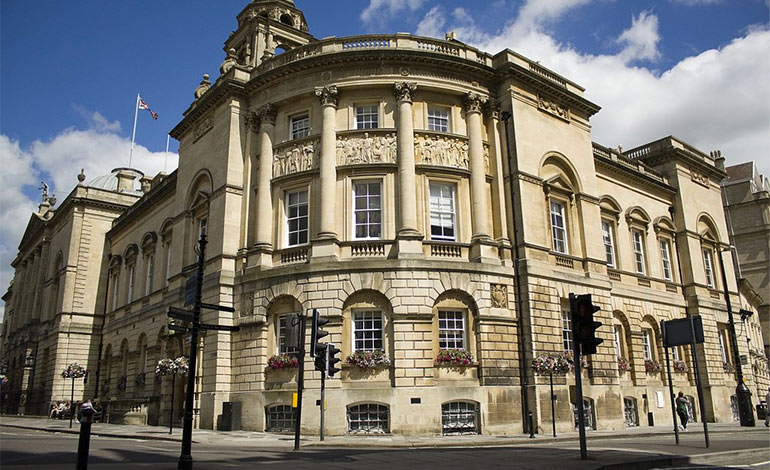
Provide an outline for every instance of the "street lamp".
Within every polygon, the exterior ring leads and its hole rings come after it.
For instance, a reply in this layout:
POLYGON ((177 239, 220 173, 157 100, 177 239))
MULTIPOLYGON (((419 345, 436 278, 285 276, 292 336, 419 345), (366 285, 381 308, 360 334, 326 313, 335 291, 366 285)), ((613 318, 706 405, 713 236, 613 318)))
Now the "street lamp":
POLYGON ((755 421, 752 409, 751 397, 751 393, 744 381, 738 346, 736 329, 732 313, 732 309, 723 259, 722 252, 734 249, 734 246, 728 246, 725 250, 717 249, 718 257, 720 268, 730 330, 731 343, 735 356, 736 382, 737 380, 736 394, 738 406, 740 422, 741 426, 751 427, 755 426, 755 421))

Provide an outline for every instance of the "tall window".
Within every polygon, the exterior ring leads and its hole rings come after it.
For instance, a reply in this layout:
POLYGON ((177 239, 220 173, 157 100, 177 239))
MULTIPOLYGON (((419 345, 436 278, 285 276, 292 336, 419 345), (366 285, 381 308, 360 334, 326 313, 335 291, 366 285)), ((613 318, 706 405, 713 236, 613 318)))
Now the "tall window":
POLYGON ((567 254, 566 222, 565 224, 565 208, 563 202, 551 201, 550 206, 551 226, 552 230, 553 246, 554 251, 567 254))
POLYGON ((380 311, 375 310, 371 311, 356 311, 353 315, 353 351, 367 351, 384 350, 383 339, 383 317, 380 311))
POLYGON ((605 251, 607 266, 613 268, 616 266, 615 261, 615 252, 612 225, 610 221, 606 220, 602 220, 601 224, 602 226, 602 235, 605 251))
POLYGON ((439 345, 440 349, 466 349, 465 332, 465 312, 454 310, 441 310, 438 312, 439 318, 439 345))
POLYGON ((127 303, 133 302, 134 296, 133 298, 134 293, 135 281, 135 263, 129 266, 128 281, 128 288, 127 303))
POLYGON ((573 343, 571 327, 571 314, 569 309, 563 309, 561 313, 562 321, 562 328, 563 348, 564 352, 573 350, 573 343))
POLYGON ((680 359, 679 348, 677 347, 673 347, 672 349, 671 347, 672 353, 672 357, 674 361, 679 361, 680 359))
POLYGON ((615 349, 617 357, 623 357, 622 346, 622 339, 621 326, 615 324, 614 329, 614 335, 615 349))
POLYGON ((449 108, 434 107, 430 106, 428 110, 428 130, 442 132, 449 132, 449 108))
POLYGON ((309 122, 309 117, 306 113, 304 115, 292 117, 290 121, 291 135, 291 140, 302 138, 308 136, 310 131, 309 122))
POLYGON ((714 288, 714 278, 712 264, 712 254, 710 249, 704 249, 703 252, 704 268, 706 279, 707 286, 710 288, 714 288))
POLYGON ((288 193, 287 198, 287 208, 288 244, 290 246, 304 244, 308 242, 308 194, 307 189, 288 193))
POLYGON ((287 344, 286 331, 287 322, 289 319, 289 315, 284 314, 279 316, 276 324, 277 352, 278 354, 289 353, 297 353, 297 348, 293 347, 289 347, 287 344))
POLYGON ((119 282, 120 280, 118 272, 115 272, 112 277, 113 290, 112 294, 112 310, 118 309, 119 293, 119 282))
POLYGON ((652 354, 651 331, 648 329, 642 329, 642 337, 643 355, 644 359, 649 360, 653 360, 652 354))
POLYGON ((370 105, 356 106, 355 111, 355 129, 374 129, 378 128, 379 107, 376 105, 370 105))
POLYGON ((670 245, 668 239, 661 239, 660 241, 661 261, 662 259, 663 276, 665 280, 670 281, 672 280, 671 260, 670 251, 670 245))
POLYGON ((146 269, 145 295, 149 295, 152 291, 153 278, 154 268, 154 255, 150 254, 146 259, 146 265, 147 271, 146 269))
POLYGON ((430 183, 430 215, 431 239, 456 241, 455 220, 455 185, 442 183, 430 183))
POLYGON ((371 182, 369 183, 355 183, 353 188, 354 194, 354 237, 357 239, 363 239, 380 238, 382 235, 382 220, 381 213, 382 205, 381 182, 371 182))
POLYGON ((634 252, 636 269, 636 273, 641 274, 645 274, 645 258, 643 242, 643 236, 641 231, 637 230, 632 230, 633 248, 634 252))
POLYGON ((198 228, 197 232, 198 238, 196 241, 197 242, 203 234, 207 234, 207 230, 208 220, 205 216, 198 219, 198 228))
POLYGON ((169 286, 169 281, 171 274, 171 264, 172 256, 171 245, 170 241, 165 244, 166 254, 166 261, 165 282, 165 286, 169 286))
POLYGON ((727 347, 726 335, 726 331, 721 328, 718 332, 719 345, 723 363, 729 363, 729 359, 727 347))

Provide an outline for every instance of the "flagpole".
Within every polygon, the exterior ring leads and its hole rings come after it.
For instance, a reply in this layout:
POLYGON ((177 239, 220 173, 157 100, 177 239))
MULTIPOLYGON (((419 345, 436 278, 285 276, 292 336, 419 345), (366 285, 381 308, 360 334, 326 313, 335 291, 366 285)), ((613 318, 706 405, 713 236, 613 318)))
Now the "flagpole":
POLYGON ((171 135, 167 134, 166 148, 164 158, 164 173, 167 173, 167 164, 168 158, 169 144, 170 136, 171 135))
POLYGON ((129 162, 128 167, 131 168, 132 162, 132 156, 134 147, 136 128, 137 121, 138 115, 138 110, 140 95, 137 93, 135 108, 135 114, 133 126, 131 146, 130 149, 129 162))

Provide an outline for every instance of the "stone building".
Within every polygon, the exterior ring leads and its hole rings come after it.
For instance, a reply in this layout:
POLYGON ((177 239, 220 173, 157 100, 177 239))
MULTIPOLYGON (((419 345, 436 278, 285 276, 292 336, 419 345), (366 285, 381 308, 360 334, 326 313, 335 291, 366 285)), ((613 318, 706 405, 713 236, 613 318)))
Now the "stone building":
MULTIPOLYGON (((600 108, 583 97, 583 87, 508 49, 493 55, 458 42, 399 34, 317 39, 310 34, 303 13, 289 0, 253 0, 237 15, 238 27, 225 42, 226 58, 213 84, 205 76, 172 136, 180 141, 179 169, 157 179, 104 230, 105 249, 90 259, 100 277, 94 315, 99 321, 98 357, 82 358, 98 376, 89 389, 110 406, 110 419, 167 423, 170 405, 181 410, 184 380, 152 376, 157 360, 184 354, 190 346, 181 334, 168 334, 166 310, 184 305, 185 284, 196 268, 195 243, 204 230, 208 235, 203 302, 234 306, 235 314, 204 310, 202 322, 241 327, 239 332, 207 331, 199 342, 195 401, 197 427, 222 429, 224 403, 240 402, 242 427, 253 430, 281 431, 292 427, 291 403, 297 369, 274 369, 268 365, 292 352, 285 342, 285 315, 315 309, 331 319, 328 328, 343 357, 382 351, 388 362, 372 369, 345 362, 340 375, 327 381, 327 433, 357 432, 518 434, 524 418, 531 411, 540 429, 551 425, 548 377, 533 373, 533 359, 544 354, 562 354, 570 348, 569 293, 590 293, 601 308, 600 350, 588 360, 582 383, 591 427, 598 429, 672 423, 667 383, 659 368, 665 361, 659 321, 701 315, 708 341, 699 349, 707 421, 731 421, 735 378, 729 367, 745 349, 731 350, 724 291, 741 303, 730 252, 724 252, 726 287, 716 258, 729 245, 719 183, 725 175, 711 156, 671 136, 625 152, 592 143, 590 119, 600 108), (448 350, 470 363, 441 364, 436 359, 448 350)), ((574 428, 574 377, 555 376, 557 429, 574 428)), ((317 432, 320 375, 307 363, 303 429, 317 432)), ((697 402, 691 356, 686 347, 670 352, 678 363, 673 385, 697 402)), ((9 290, 16 318, 31 315, 9 290)), ((9 339, 29 329, 19 320, 5 332, 9 339)), ((6 351, 21 358, 13 340, 6 351)), ((19 260, 29 257, 24 242, 19 260)))

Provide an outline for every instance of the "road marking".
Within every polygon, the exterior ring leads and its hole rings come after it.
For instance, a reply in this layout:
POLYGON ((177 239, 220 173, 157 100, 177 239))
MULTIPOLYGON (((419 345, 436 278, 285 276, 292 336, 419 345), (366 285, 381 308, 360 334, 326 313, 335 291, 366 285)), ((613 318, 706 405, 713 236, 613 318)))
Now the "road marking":
POLYGON ((763 465, 767 465, 770 464, 770 461, 764 461, 766 462, 762 462, 751 464, 747 464, 747 466, 751 467, 755 467, 763 465))

